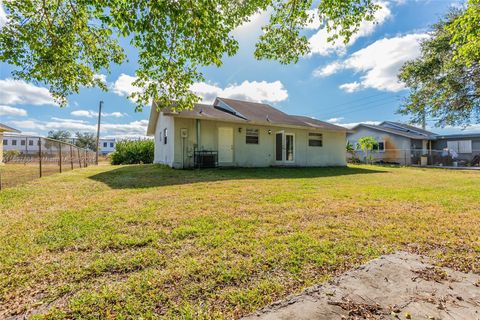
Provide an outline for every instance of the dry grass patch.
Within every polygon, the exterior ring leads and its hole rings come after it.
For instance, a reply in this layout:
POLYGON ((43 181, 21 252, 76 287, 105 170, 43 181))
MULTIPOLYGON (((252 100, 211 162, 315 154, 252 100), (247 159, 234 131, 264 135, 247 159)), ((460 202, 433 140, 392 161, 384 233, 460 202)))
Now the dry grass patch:
POLYGON ((91 167, 45 178, 21 187, 3 190, 0 196, 0 317, 37 313, 37 318, 236 318, 274 301, 385 253, 401 249, 434 256, 442 264, 469 271, 480 272, 480 197, 478 172, 363 166, 343 168, 275 169, 249 169, 182 171, 152 165, 148 166, 91 167))

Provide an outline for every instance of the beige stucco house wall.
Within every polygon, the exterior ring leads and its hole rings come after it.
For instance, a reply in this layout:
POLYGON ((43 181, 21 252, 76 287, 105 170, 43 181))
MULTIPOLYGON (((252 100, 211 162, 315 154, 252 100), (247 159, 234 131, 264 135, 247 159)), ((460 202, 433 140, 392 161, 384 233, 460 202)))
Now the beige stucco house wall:
POLYGON ((160 112, 155 133, 155 155, 154 162, 168 165, 177 168, 192 167, 194 163, 194 149, 219 151, 219 166, 260 167, 277 166, 346 166, 346 160, 345 146, 346 140, 346 131, 334 131, 296 128, 289 126, 271 126, 226 122, 214 120, 194 119, 168 116, 160 112), (294 134, 294 154, 293 161, 277 161, 275 156, 276 148, 275 140, 276 133, 294 134), (219 141, 223 132, 233 132, 231 161, 222 162, 222 155, 219 146, 219 141), (247 129, 258 129, 259 139, 259 144, 246 144, 246 133, 247 129), (308 136, 309 132, 322 133, 322 147, 308 145, 308 136), (165 145, 164 136, 165 128, 167 132, 167 142, 165 145), (186 137, 181 136, 182 131, 187 133, 186 137))

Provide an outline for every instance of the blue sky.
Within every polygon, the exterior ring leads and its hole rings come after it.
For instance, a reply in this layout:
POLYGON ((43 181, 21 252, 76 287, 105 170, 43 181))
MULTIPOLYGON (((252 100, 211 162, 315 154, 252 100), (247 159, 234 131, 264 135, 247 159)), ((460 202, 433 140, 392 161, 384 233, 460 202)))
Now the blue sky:
MULTIPOLYGON (((206 82, 193 85, 192 90, 203 96, 205 102, 211 101, 215 95, 268 103, 290 114, 305 115, 347 126, 361 122, 377 122, 388 120, 407 122, 408 118, 395 114, 400 102, 407 92, 396 80, 396 72, 403 62, 417 56, 419 51, 418 41, 425 38, 429 27, 448 11, 449 7, 459 5, 458 1, 444 1, 398 0, 379 2, 383 7, 376 15, 376 23, 363 23, 359 33, 346 45, 325 43, 326 32, 313 23, 305 32, 310 40, 312 54, 302 58, 297 64, 285 66, 273 61, 258 61, 253 58, 254 45, 261 32, 260 27, 268 21, 268 12, 255 15, 250 22, 234 31, 234 36, 240 41, 240 49, 236 56, 225 59, 222 67, 208 67, 203 70, 206 82)), ((98 89, 83 89, 80 94, 69 97, 69 107, 60 108, 54 104, 47 90, 41 86, 13 80, 11 75, 12 67, 0 63, 0 122, 14 127, 28 134, 45 135, 49 130, 94 131, 96 121, 96 111, 100 100, 104 100, 103 136, 127 137, 144 135, 150 108, 145 108, 143 112, 135 113, 133 104, 126 96, 135 89, 131 84, 136 67, 135 49, 129 48, 127 41, 123 41, 130 61, 120 66, 113 66, 110 74, 104 76, 111 90, 105 93, 98 89)), ((460 128, 434 129, 438 132, 459 132, 460 128)), ((480 130, 480 126, 472 126, 468 131, 480 130)), ((6 16, 0 11, 0 25, 6 16)))

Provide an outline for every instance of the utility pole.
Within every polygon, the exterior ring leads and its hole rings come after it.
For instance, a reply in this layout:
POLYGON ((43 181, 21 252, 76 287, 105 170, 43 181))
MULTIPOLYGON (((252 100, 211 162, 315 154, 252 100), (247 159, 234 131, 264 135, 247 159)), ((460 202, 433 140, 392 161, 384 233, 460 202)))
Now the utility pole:
POLYGON ((424 105, 422 112, 422 129, 425 130, 426 128, 426 112, 425 107, 424 105))
POLYGON ((98 165, 99 150, 100 142, 99 140, 100 136, 100 131, 101 117, 103 101, 100 101, 99 104, 98 120, 97 129, 97 144, 95 162, 96 160, 96 165, 98 165))

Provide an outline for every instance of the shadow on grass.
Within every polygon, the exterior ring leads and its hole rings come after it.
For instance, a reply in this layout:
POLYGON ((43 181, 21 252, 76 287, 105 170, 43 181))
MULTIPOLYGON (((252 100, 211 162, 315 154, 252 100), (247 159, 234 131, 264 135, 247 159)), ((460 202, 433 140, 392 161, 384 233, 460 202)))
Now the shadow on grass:
POLYGON ((245 179, 288 179, 307 178, 330 177, 348 175, 365 174, 384 173, 384 171, 363 168, 341 167, 305 168, 235 168, 225 169, 221 168, 213 169, 191 170, 179 170, 173 169, 160 165, 132 165, 121 167, 94 175, 88 178, 107 184, 110 187, 115 189, 134 188, 145 188, 161 186, 177 185, 201 182, 208 182, 245 179))

